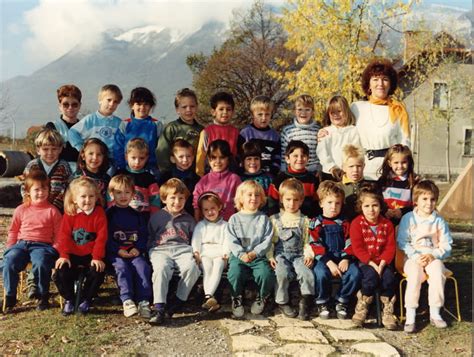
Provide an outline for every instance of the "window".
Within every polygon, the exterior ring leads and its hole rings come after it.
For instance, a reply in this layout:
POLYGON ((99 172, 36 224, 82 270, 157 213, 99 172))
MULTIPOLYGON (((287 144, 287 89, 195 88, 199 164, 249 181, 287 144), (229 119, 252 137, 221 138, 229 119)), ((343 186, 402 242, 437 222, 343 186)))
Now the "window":
POLYGON ((448 109, 449 91, 449 89, 447 83, 443 83, 437 82, 438 83, 434 83, 433 94, 433 109, 446 110, 448 109))
POLYGON ((474 142, 472 139, 472 128, 465 128, 464 131, 464 142, 463 155, 466 156, 473 156, 474 154, 474 142))

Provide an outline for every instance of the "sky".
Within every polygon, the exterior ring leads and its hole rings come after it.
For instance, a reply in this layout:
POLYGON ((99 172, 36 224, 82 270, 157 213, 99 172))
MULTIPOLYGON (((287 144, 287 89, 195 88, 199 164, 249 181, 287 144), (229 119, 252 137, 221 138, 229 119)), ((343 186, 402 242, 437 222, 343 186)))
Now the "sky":
MULTIPOLYGON (((28 75, 66 53, 72 48, 86 39, 91 43, 105 30, 118 27, 125 29, 150 25, 157 25, 187 32, 195 31, 206 22, 210 20, 228 21, 232 15, 232 9, 251 6, 252 0, 0 0, 1 39, 0 48, 0 82, 18 75, 28 75)), ((471 0, 428 0, 423 3, 443 4, 471 10, 472 6, 471 0)), ((265 1, 274 5, 284 4, 283 0, 269 0, 265 1)))

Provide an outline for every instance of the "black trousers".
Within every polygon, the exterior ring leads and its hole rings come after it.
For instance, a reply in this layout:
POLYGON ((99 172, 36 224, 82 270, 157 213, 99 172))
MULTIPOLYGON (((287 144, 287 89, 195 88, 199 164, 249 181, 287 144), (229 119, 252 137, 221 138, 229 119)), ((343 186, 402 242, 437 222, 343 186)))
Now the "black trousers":
POLYGON ((377 288, 380 288, 380 295, 385 296, 391 298, 395 294, 396 284, 396 279, 393 267, 389 265, 386 266, 383 271, 381 277, 374 268, 368 265, 359 262, 359 268, 361 272, 362 277, 361 284, 361 291, 363 295, 368 296, 373 296, 377 288))

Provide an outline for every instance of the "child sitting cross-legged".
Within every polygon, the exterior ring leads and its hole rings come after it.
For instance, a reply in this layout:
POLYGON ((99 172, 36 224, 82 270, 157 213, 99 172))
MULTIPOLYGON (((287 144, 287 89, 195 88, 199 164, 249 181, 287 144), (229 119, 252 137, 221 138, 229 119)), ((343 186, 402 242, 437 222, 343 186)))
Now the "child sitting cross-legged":
POLYGON ((291 307, 288 288, 290 281, 296 278, 300 285, 301 295, 298 318, 302 320, 308 320, 310 307, 314 294, 314 277, 311 269, 314 258, 309 246, 308 227, 308 218, 299 211, 304 199, 304 188, 300 181, 292 177, 282 182, 279 189, 282 211, 270 217, 274 230, 272 241, 272 248, 268 254, 270 265, 275 270, 276 278, 276 295, 275 300, 283 314, 289 317, 296 317, 296 311, 291 307))
POLYGON ((133 180, 130 176, 121 174, 113 177, 109 184, 109 195, 114 199, 115 205, 107 209, 108 228, 107 257, 116 271, 117 282, 120 292, 120 298, 123 304, 124 316, 129 317, 138 313, 141 317, 149 319, 151 317, 150 302, 152 296, 151 279, 151 268, 145 255, 148 235, 146 218, 130 206, 134 190, 133 180))
POLYGON ((232 300, 232 312, 234 317, 239 318, 243 317, 244 313, 242 298, 245 283, 252 277, 257 284, 259 291, 256 299, 252 305, 251 314, 261 314, 269 297, 274 289, 275 277, 266 256, 271 246, 271 239, 273 235, 273 228, 269 218, 258 210, 265 205, 265 195, 262 187, 254 181, 248 180, 238 186, 235 198, 235 205, 238 212, 231 216, 227 225, 226 236, 230 251, 229 266, 227 277, 230 285, 232 300))
POLYGON ((166 315, 170 316, 185 303, 193 287, 200 275, 200 270, 195 260, 190 242, 195 226, 195 219, 184 210, 186 200, 191 194, 183 182, 173 177, 160 187, 160 195, 166 207, 151 216, 148 226, 149 236, 148 241, 149 255, 153 270, 152 278, 154 307, 150 321, 150 324, 158 325, 163 323, 166 315), (170 281, 175 271, 180 273, 175 302, 167 306, 167 298, 170 281))
POLYGON ((336 277, 341 279, 340 287, 336 295, 336 314, 339 319, 347 319, 347 304, 360 285, 360 273, 353 255, 349 234, 350 224, 341 213, 342 206, 344 201, 344 192, 338 184, 332 181, 323 181, 318 189, 318 195, 323 213, 310 221, 310 233, 312 240, 311 246, 315 255, 316 263, 313 270, 314 271, 317 295, 316 302, 320 319, 328 319, 332 311, 330 303, 332 287, 332 279, 336 277))

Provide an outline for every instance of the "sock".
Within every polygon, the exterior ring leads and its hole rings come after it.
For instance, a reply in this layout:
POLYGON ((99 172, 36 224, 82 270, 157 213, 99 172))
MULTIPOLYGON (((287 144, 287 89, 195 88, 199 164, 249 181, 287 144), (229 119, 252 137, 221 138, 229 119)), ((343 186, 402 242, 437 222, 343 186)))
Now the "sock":
POLYGON ((154 304, 154 306, 156 310, 163 309, 164 309, 165 304, 163 303, 158 303, 154 304))
POLYGON ((407 306, 406 311, 406 320, 405 324, 413 324, 415 323, 416 313, 416 308, 408 308, 407 306))
POLYGON ((442 320, 442 318, 440 314, 440 311, 441 307, 430 306, 430 317, 436 320, 442 320))

